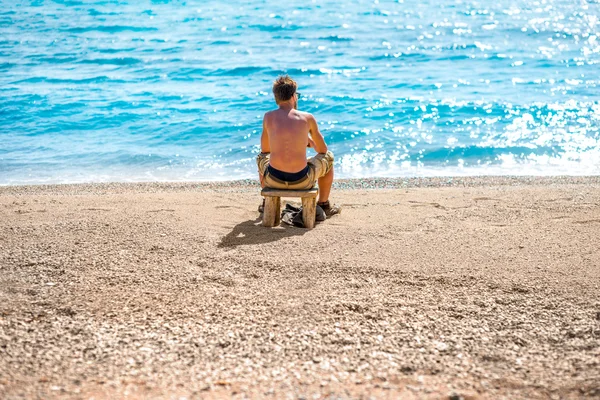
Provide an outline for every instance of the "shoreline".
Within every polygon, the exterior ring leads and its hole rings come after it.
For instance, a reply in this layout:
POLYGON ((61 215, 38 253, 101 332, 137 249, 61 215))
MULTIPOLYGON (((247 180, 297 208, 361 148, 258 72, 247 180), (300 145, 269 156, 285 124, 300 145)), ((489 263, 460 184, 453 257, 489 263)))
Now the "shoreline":
MULTIPOLYGON (((539 186, 568 184, 593 185, 600 185, 600 175, 580 176, 565 175, 547 176, 514 176, 510 175, 496 176, 483 175, 463 177, 442 176, 436 177, 386 178, 378 177, 364 178, 334 179, 333 190, 403 189, 412 188, 471 187, 510 186, 539 186)), ((61 192, 65 194, 133 193, 176 192, 233 191, 247 192, 259 189, 259 183, 257 179, 186 182, 112 182, 90 183, 70 183, 23 185, 0 185, 0 195, 13 194, 40 194, 61 192)))

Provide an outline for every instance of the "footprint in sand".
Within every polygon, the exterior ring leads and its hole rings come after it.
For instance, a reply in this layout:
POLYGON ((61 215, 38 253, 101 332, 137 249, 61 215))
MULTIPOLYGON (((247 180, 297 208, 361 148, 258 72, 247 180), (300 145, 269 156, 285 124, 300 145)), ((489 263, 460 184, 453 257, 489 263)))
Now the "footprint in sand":
POLYGON ((600 223, 600 219, 594 219, 590 220, 575 221, 572 223, 579 224, 583 224, 596 223, 600 223))
POLYGON ((428 206, 441 209, 446 211, 446 207, 443 206, 438 203, 432 202, 427 202, 411 201, 407 201, 410 203, 415 203, 417 204, 413 204, 412 207, 428 207, 428 206))

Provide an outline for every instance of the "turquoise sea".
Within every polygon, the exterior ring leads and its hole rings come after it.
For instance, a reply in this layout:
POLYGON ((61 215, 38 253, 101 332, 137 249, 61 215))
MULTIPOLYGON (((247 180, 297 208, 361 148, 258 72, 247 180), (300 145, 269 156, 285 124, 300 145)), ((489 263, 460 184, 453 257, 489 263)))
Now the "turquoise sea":
POLYGON ((254 178, 262 115, 274 106, 270 85, 278 74, 288 73, 300 83, 300 109, 314 113, 329 145, 337 157, 337 177, 463 175, 599 175, 600 169, 600 2, 596 0, 498 0, 493 2, 466 0, 362 0, 218 1, 0 0, 0 185, 108 181, 194 181, 254 178))

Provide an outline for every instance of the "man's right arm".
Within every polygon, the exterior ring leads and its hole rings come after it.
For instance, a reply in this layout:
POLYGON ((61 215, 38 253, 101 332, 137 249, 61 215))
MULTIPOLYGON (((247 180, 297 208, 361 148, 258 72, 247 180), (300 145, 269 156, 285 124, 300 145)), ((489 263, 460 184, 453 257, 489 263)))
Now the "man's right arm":
POLYGON ((311 136, 314 143, 314 148, 317 153, 327 153, 328 149, 323 137, 319 130, 317 122, 314 116, 308 113, 307 119, 309 126, 309 132, 311 136))

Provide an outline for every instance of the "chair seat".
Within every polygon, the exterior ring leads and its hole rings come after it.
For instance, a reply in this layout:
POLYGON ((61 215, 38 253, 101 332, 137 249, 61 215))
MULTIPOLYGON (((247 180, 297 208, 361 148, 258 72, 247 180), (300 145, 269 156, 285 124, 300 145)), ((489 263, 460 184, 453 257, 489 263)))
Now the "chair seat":
POLYGON ((276 189, 272 188, 265 188, 261 191, 261 195, 265 197, 283 197, 290 198, 288 197, 305 198, 310 198, 317 197, 318 193, 318 189, 316 188, 301 190, 276 189))

